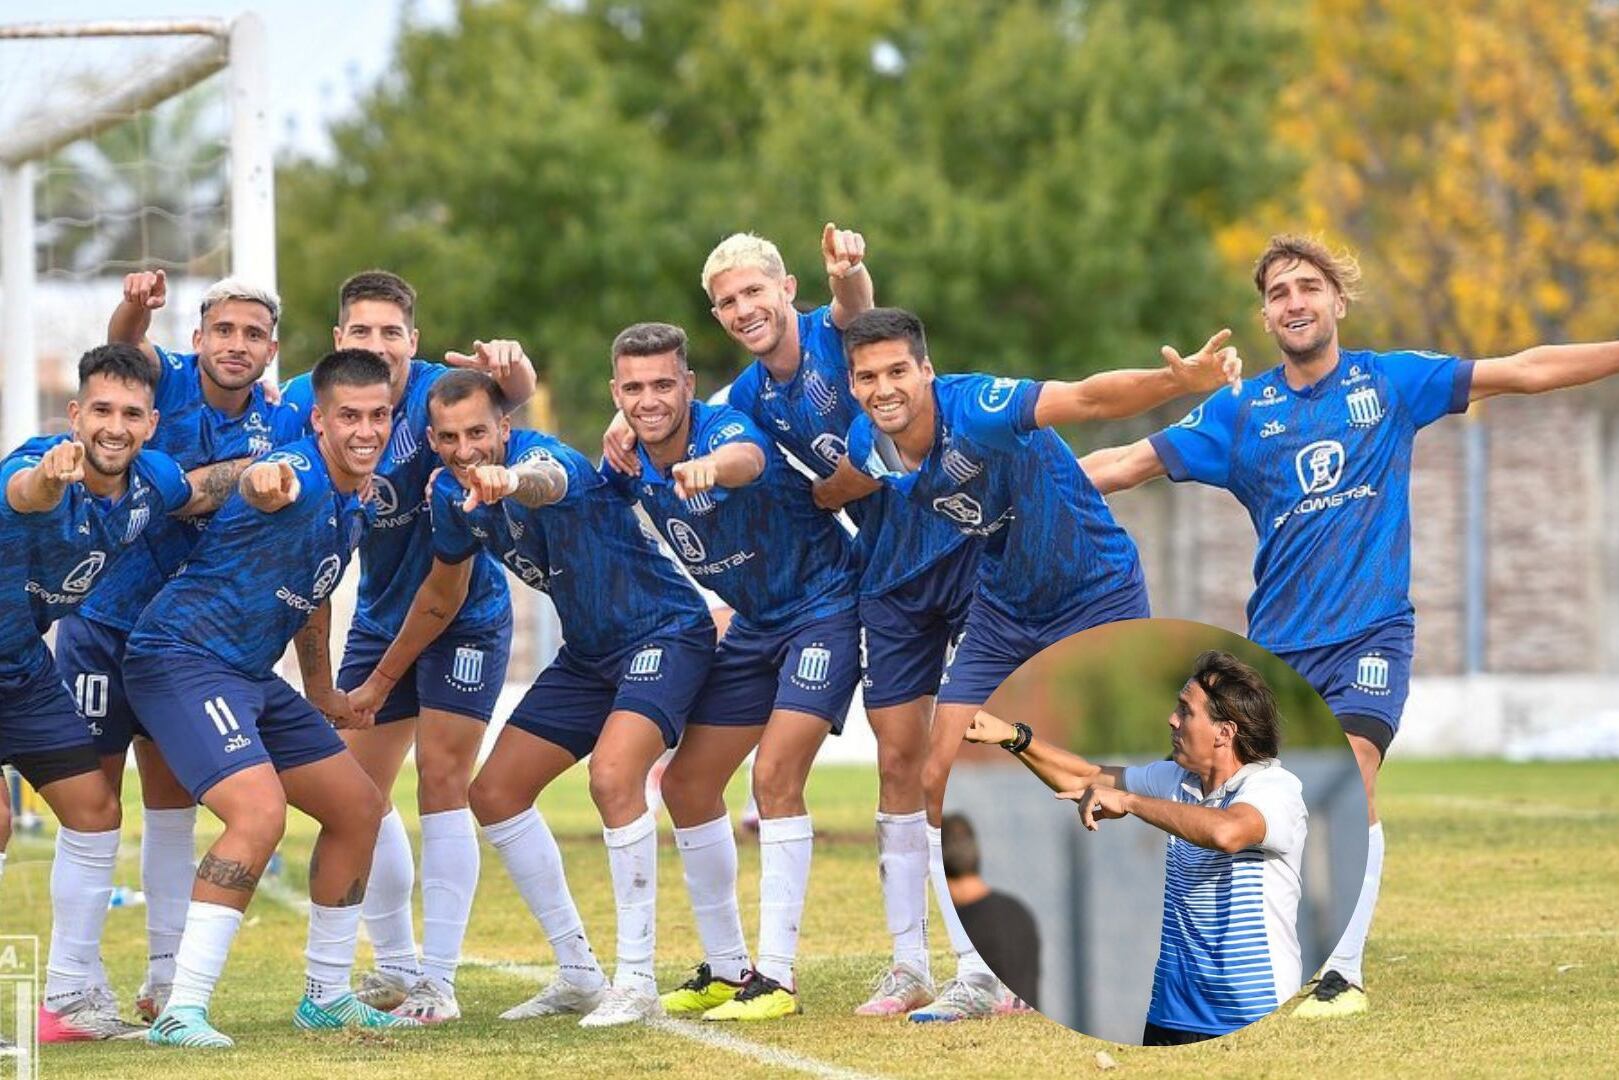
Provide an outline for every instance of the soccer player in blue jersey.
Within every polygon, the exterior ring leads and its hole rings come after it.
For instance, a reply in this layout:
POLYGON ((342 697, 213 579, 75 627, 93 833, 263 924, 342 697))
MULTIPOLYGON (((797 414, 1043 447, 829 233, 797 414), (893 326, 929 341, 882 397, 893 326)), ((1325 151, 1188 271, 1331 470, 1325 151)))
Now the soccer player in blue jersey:
POLYGON ((208 1023, 207 1006, 260 875, 281 838, 289 802, 322 826, 311 856, 307 989, 293 1019, 298 1028, 417 1026, 417 1022, 381 1013, 356 1000, 349 985, 365 883, 385 800, 320 712, 274 673, 274 664, 314 611, 330 608, 328 596, 370 524, 371 511, 359 494, 383 456, 392 415, 388 367, 371 352, 345 349, 326 356, 313 369, 315 437, 289 443, 242 473, 238 497, 226 504, 184 565, 141 615, 126 644, 125 691, 176 778, 224 823, 224 831, 199 863, 169 1001, 147 1035, 154 1044, 223 1048, 232 1042, 208 1023))
POLYGON ((1385 840, 1375 804, 1376 779, 1385 753, 1397 731, 1408 690, 1414 639, 1414 611, 1409 598, 1410 556, 1409 482, 1414 438, 1419 429, 1478 400, 1503 393, 1536 393, 1588 383, 1619 373, 1619 343, 1537 346, 1509 356, 1470 361, 1432 352, 1342 350, 1338 327, 1358 293, 1359 269, 1353 259, 1305 236, 1275 236, 1254 269, 1264 325, 1282 353, 1283 363, 1252 380, 1241 396, 1216 394, 1176 424, 1130 446, 1089 454, 1083 464, 1103 492, 1128 489, 1160 475, 1227 488, 1248 511, 1258 535, 1254 592, 1248 605, 1248 636, 1285 660, 1319 691, 1345 730, 1365 783, 1370 820, 1367 868, 1359 901, 1343 938, 1295 1016, 1332 1018, 1366 1011, 1362 956, 1380 885, 1385 840))
MULTIPOLYGON (((471 787, 471 807, 557 953, 561 978, 503 1016, 518 1019, 569 1012, 586 1013, 581 1026, 600 1027, 635 1022, 661 1013, 654 977, 657 823, 646 802, 646 778, 654 762, 677 742, 713 659, 714 625, 696 591, 641 527, 630 496, 576 451, 549 435, 511 428, 501 391, 487 375, 463 370, 443 377, 429 394, 432 445, 446 464, 431 492, 435 561, 396 640, 365 684, 349 696, 362 713, 384 698, 393 678, 453 619, 468 590, 473 552, 489 550, 527 584, 550 595, 560 618, 565 644, 512 714, 471 787), (610 987, 590 948, 566 882, 560 851, 533 803, 542 789, 588 754, 591 793, 601 815, 618 915, 617 971, 610 987)), ((425 1020, 448 1018, 442 1010, 412 1012, 425 1020)))
MULTIPOLYGON (((1148 615, 1147 596, 1134 543, 1117 524, 1051 425, 1134 415, 1180 395, 1240 379, 1240 360, 1224 344, 1229 332, 1221 331, 1189 358, 1165 347, 1166 367, 1157 370, 1111 371, 1077 382, 1040 382, 975 375, 934 376, 921 321, 908 311, 876 308, 856 318, 844 332, 853 392, 865 412, 853 425, 838 485, 844 491, 874 490, 879 480, 968 535, 983 538, 976 594, 939 694, 923 776, 929 822, 938 827, 948 771, 973 714, 1013 670, 1046 646, 1091 626, 1148 615)), ((940 903, 959 960, 957 974, 933 1004, 911 1012, 914 1020, 949 1020, 986 1015, 996 1007, 998 988, 948 904, 940 903)), ((941 857, 929 859, 937 896, 948 896, 941 857)))
POLYGON ((613 342, 613 400, 635 431, 639 473, 625 482, 693 579, 718 594, 734 611, 680 745, 662 777, 662 794, 672 819, 706 959, 693 979, 662 999, 667 1012, 716 1020, 764 1020, 799 1012, 793 969, 814 835, 803 795, 807 774, 828 732, 840 732, 858 677, 857 572, 846 532, 810 498, 810 480, 789 466, 780 452, 743 412, 694 400, 695 378, 686 363, 686 334, 672 325, 645 322, 623 330, 613 342), (722 795, 726 781, 757 746, 752 785, 760 815, 761 886, 759 962, 750 963, 736 901, 736 847, 722 795))
POLYGON ((1132 816, 1169 833, 1161 942, 1142 1042, 1146 1045, 1187 1044, 1223 1035, 1267 1016, 1298 989, 1302 976, 1296 924, 1308 814, 1299 780, 1278 761, 1281 721, 1273 694, 1261 675, 1227 652, 1201 653, 1169 719, 1171 758, 1131 767, 1101 766, 1035 738, 1026 724, 1013 725, 980 710, 965 734, 969 742, 1002 744, 1061 798, 1076 801, 1085 827, 1095 832, 1100 821, 1132 816))
MULTIPOLYGON (((470 592, 457 617, 400 678, 370 727, 345 731, 344 740, 379 789, 390 794, 406 754, 414 747, 422 838, 423 946, 419 961, 410 913, 415 864, 403 822, 393 809, 383 821, 364 908, 367 933, 374 946, 377 968, 362 979, 360 999, 377 1008, 397 1008, 420 983, 424 1008, 436 1007, 435 988, 453 987, 462 938, 480 869, 476 825, 468 806, 468 788, 482 739, 505 679, 511 636, 510 596, 504 576, 492 557, 481 551, 472 556, 470 592)), ((433 562, 427 479, 437 464, 428 442, 427 392, 438 379, 456 367, 486 370, 514 406, 528 399, 536 383, 532 366, 516 341, 476 342, 472 353, 447 352, 444 365, 415 358, 419 337, 415 324, 416 293, 406 281, 382 270, 352 276, 340 289, 335 347, 367 349, 383 357, 390 367, 394 408, 392 435, 371 483, 376 522, 361 544, 358 603, 335 684, 339 692, 362 685, 401 628, 409 606, 433 562)), ((307 695, 324 708, 336 708, 324 626, 319 616, 296 642, 307 695)), ((308 413, 312 389, 306 376, 287 385, 286 402, 308 413)))
POLYGON ((117 794, 101 770, 93 739, 41 637, 51 622, 74 610, 132 547, 169 514, 207 512, 219 503, 194 490, 171 457, 144 448, 158 419, 152 405, 155 374, 145 357, 129 346, 110 345, 91 350, 80 359, 80 391, 67 410, 73 434, 30 440, 0 463, 0 544, 7 552, 0 575, 0 753, 37 789, 60 821, 51 880, 53 928, 38 1029, 43 1042, 118 1037, 139 1030, 121 1021, 99 960, 100 935, 112 886, 121 814, 117 794))
MULTIPOLYGON (((142 797, 141 886, 147 902, 148 971, 135 1000, 138 1015, 150 1022, 166 1003, 195 870, 194 846, 195 804, 168 769, 125 699, 121 670, 125 639, 144 607, 189 554, 208 521, 200 518, 154 520, 137 543, 108 569, 93 596, 59 623, 56 642, 57 661, 95 738, 104 771, 115 792, 121 791, 127 755, 133 741, 142 797)), ((148 446, 169 454, 185 468, 199 470, 198 488, 212 491, 219 502, 234 490, 240 473, 253 459, 302 434, 303 418, 292 409, 268 402, 259 381, 276 353, 275 332, 281 305, 273 292, 233 278, 218 282, 205 291, 190 353, 165 350, 146 339, 153 312, 167 303, 166 277, 162 270, 126 275, 123 298, 109 321, 108 340, 138 346, 156 371, 157 428, 148 446)))

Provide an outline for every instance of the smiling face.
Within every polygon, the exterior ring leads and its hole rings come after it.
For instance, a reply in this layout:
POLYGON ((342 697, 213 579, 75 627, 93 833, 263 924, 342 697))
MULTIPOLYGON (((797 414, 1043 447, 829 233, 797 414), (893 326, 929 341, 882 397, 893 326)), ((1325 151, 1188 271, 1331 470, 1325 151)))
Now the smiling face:
POLYGON ((465 487, 470 471, 483 464, 505 464, 507 444, 510 436, 510 422, 493 403, 487 394, 474 393, 452 404, 435 402, 431 405, 429 437, 435 451, 465 487))
POLYGON ((850 377, 852 390, 858 402, 880 431, 890 436, 903 432, 919 421, 926 422, 930 413, 933 370, 929 359, 917 360, 906 340, 888 340, 857 346, 850 354, 850 377))
POLYGON ((781 343, 791 320, 796 317, 792 305, 796 292, 796 280, 790 275, 775 277, 759 267, 743 266, 716 274, 709 283, 713 314, 730 337, 754 356, 765 356, 775 351, 781 343))
POLYGON ((410 362, 416 353, 419 335, 403 308, 390 301, 374 299, 357 299, 346 305, 342 313, 342 325, 333 329, 336 349, 362 349, 379 355, 389 364, 393 385, 402 390, 408 380, 410 362))
POLYGON ((391 432, 392 412, 392 396, 388 384, 377 383, 359 386, 339 384, 332 386, 319 397, 310 417, 324 456, 340 489, 349 490, 358 486, 375 471, 391 432))
POLYGON ((223 390, 240 390, 250 386, 261 378, 277 351, 277 342, 273 339, 274 325, 270 310, 256 300, 228 299, 213 304, 203 317, 201 326, 193 333, 193 346, 204 374, 223 390))
POLYGON ((1347 305, 1344 297, 1320 268, 1305 258, 1277 259, 1266 274, 1262 314, 1265 330, 1271 334, 1284 354, 1295 361, 1307 361, 1337 346, 1337 323, 1346 315, 1347 305))
POLYGON ((684 436, 690 413, 690 405, 695 392, 695 376, 681 361, 678 353, 672 351, 646 356, 618 356, 614 362, 615 375, 612 381, 613 400, 626 419, 639 442, 652 452, 684 436))
POLYGON ((157 416, 150 387, 109 374, 94 374, 86 380, 77 399, 69 402, 68 414, 73 435, 85 448, 86 466, 105 477, 116 477, 126 472, 138 452, 155 431, 157 416))

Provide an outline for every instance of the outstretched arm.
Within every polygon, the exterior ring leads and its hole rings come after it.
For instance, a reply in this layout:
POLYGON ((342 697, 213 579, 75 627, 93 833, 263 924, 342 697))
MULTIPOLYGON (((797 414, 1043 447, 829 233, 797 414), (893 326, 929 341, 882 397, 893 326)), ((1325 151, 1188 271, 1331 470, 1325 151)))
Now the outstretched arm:
POLYGON ((832 295, 831 316, 833 324, 840 330, 846 329, 854 318, 874 306, 874 286, 865 262, 865 239, 859 232, 839 229, 829 221, 823 228, 822 253, 832 295))
MULTIPOLYGON (((1124 770, 1120 767, 1097 765, 1080 756, 1061 749, 1041 740, 1031 738, 1027 746, 1015 756, 1046 785, 1057 792, 1093 785, 1116 787, 1121 784, 1124 770)), ((965 741, 983 744, 998 744, 1010 747, 1019 734, 1013 725, 980 709, 964 734, 965 741)))
POLYGON ((18 513, 42 513, 55 509, 60 503, 68 487, 84 478, 84 446, 76 441, 67 440, 51 447, 36 465, 13 473, 7 482, 5 496, 10 508, 18 513))
POLYGON ((137 346, 156 369, 159 362, 157 352, 147 337, 153 312, 166 305, 166 276, 163 270, 152 272, 136 272, 125 276, 123 284, 123 297, 108 320, 107 341, 111 344, 123 343, 137 346))
POLYGON ((1257 807, 1244 803, 1234 803, 1225 809, 1197 806, 1116 790, 1104 790, 1094 786, 1085 789, 1059 792, 1059 797, 1077 802, 1085 828, 1095 831, 1097 821, 1131 815, 1198 846, 1227 853, 1237 852, 1264 842, 1267 830, 1265 819, 1257 807))
POLYGON ((733 488, 743 487, 751 483, 763 473, 766 462, 764 451, 756 444, 749 442, 734 442, 724 444, 708 454, 686 461, 676 463, 671 469, 677 496, 685 500, 715 487, 733 488))
POLYGON ((1166 475, 1166 468, 1148 439, 1143 439, 1127 446, 1106 448, 1079 458, 1079 464, 1099 492, 1104 495, 1134 488, 1152 479, 1166 475))
POLYGON ((455 564, 435 558, 428 574, 416 593, 402 628, 363 685, 348 693, 349 704, 358 716, 373 716, 402 676, 422 653, 451 623, 464 603, 469 589, 474 563, 472 557, 455 564))
POLYGON ((554 460, 535 460, 515 469, 494 465, 478 466, 468 479, 469 492, 461 508, 469 513, 481 504, 491 504, 508 497, 526 507, 537 508, 560 501, 568 491, 567 471, 554 460))
POLYGON ((1590 383, 1619 373, 1619 340, 1602 343, 1536 346, 1509 356, 1479 360, 1474 364, 1469 401, 1477 401, 1501 394, 1535 394, 1590 383))
POLYGON ((185 473, 192 492, 191 499, 181 508, 174 513, 178 516, 191 517, 215 513, 237 489, 241 474, 254 462, 253 458, 244 457, 222 461, 198 467, 185 473))
POLYGON ((854 467, 846 454, 838 463, 832 476, 816 479, 812 484, 812 495, 817 506, 825 510, 836 512, 848 503, 872 494, 882 486, 879 482, 854 467))
POLYGON ((489 341, 475 340, 471 354, 452 351, 445 353, 445 362, 452 366, 484 371, 494 379, 512 408, 521 405, 533 395, 537 382, 537 377, 532 364, 518 341, 504 339, 489 341))
POLYGON ((1035 407, 1035 422, 1038 427, 1136 416, 1184 394, 1212 391, 1225 383, 1239 389, 1241 381, 1241 361, 1235 349, 1224 346, 1231 333, 1225 328, 1212 336, 1201 350, 1183 359, 1170 345, 1161 349, 1167 366, 1157 369, 1127 369, 1103 372, 1076 382, 1047 381, 1042 385, 1035 407))

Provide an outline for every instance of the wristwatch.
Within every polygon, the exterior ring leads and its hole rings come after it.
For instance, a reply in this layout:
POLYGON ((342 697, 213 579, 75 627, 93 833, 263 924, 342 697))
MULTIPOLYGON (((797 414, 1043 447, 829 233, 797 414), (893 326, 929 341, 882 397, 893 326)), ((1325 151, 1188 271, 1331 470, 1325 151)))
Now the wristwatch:
POLYGON ((1033 736, 1031 728, 1025 723, 1019 722, 1013 724, 1015 734, 1013 738, 1000 744, 1004 748, 1015 755, 1023 753, 1029 746, 1032 741, 1033 736))

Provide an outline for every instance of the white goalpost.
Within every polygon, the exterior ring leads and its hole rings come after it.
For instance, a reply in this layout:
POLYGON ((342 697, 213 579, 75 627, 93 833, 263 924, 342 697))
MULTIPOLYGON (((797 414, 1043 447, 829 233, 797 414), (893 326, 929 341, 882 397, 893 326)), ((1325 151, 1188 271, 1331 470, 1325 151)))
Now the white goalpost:
MULTIPOLYGON (((0 25, 0 69, 13 73, 0 87, 9 96, 14 84, 35 92, 15 116, 0 112, 0 368, 3 372, 0 444, 7 450, 40 432, 41 419, 40 262, 42 257, 40 192, 53 160, 74 145, 130 123, 220 73, 228 119, 220 133, 228 182, 222 195, 226 250, 219 253, 225 271, 273 286, 276 278, 272 144, 268 106, 268 66, 265 29, 251 12, 230 20, 202 19, 0 25), (139 69, 110 81, 92 57, 82 57, 78 70, 59 51, 88 41, 125 43, 145 38, 161 46, 157 55, 122 61, 139 69), (53 49, 56 59, 31 67, 24 61, 41 59, 53 49)), ((102 319, 117 299, 106 282, 142 262, 175 270, 192 269, 206 259, 158 250, 148 243, 148 213, 137 207, 106 214, 139 231, 139 257, 127 263, 106 258, 94 266, 60 269, 62 280, 95 280, 102 319)), ((96 228, 98 222, 66 214, 54 220, 60 228, 96 228)), ((71 336, 86 338, 90 321, 86 325, 71 336)), ((80 351, 95 340, 72 341, 80 351)))

